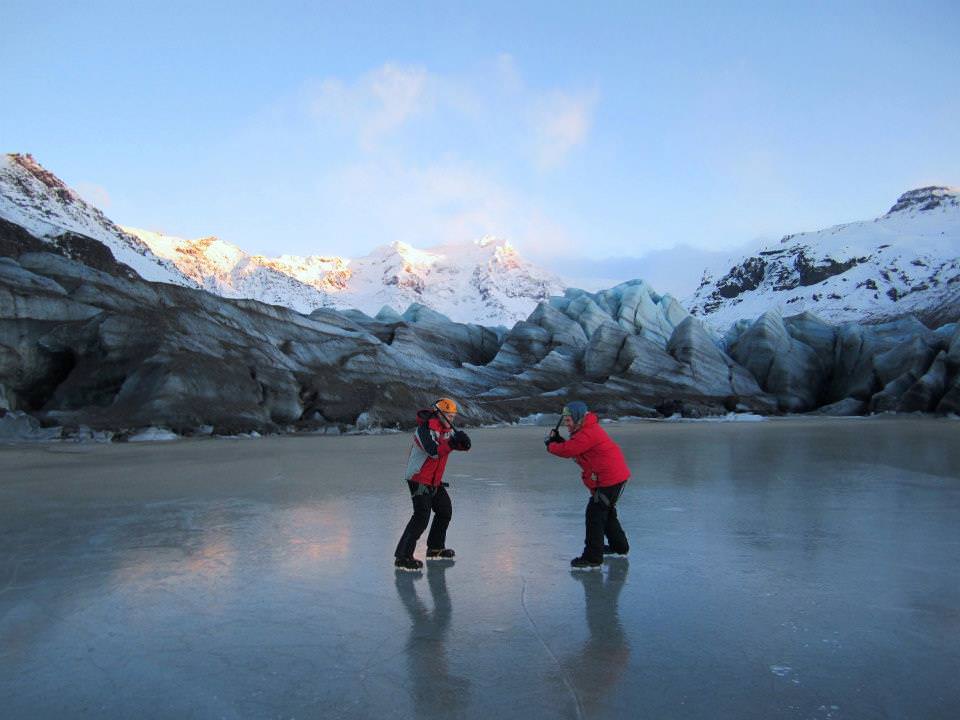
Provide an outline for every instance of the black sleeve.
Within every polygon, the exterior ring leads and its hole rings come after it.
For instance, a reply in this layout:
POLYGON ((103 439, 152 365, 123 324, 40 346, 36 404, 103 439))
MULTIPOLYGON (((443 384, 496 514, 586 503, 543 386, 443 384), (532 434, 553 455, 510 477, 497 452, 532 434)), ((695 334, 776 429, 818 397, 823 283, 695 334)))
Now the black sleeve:
POLYGON ((417 428, 417 436, 421 446, 426 453, 431 457, 438 457, 439 446, 434 439, 428 424, 424 423, 417 428))

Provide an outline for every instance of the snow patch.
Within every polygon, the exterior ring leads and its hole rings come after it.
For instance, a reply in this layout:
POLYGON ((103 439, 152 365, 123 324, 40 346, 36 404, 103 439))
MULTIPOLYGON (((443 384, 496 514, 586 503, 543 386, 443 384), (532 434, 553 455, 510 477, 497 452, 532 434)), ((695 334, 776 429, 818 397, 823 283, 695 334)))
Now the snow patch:
POLYGON ((164 442, 177 440, 181 438, 177 434, 166 428, 158 427, 149 427, 134 434, 127 439, 128 442, 164 442))
POLYGON ((530 415, 524 416, 518 419, 515 424, 522 426, 551 427, 556 424, 557 416, 556 414, 535 413, 530 415))
POLYGON ((699 418, 685 418, 678 414, 663 419, 661 422, 680 422, 684 423, 701 422, 764 422, 770 420, 766 416, 750 413, 731 413, 724 415, 699 418))
POLYGON ((0 416, 0 442, 8 443, 27 442, 45 442, 59 440, 63 431, 62 427, 43 428, 35 418, 22 411, 9 411, 0 416))

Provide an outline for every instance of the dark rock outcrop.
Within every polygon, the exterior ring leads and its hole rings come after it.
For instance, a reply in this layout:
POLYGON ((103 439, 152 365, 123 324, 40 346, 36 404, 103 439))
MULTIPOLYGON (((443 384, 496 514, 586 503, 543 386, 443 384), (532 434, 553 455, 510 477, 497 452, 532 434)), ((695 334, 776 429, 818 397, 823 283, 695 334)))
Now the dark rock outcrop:
POLYGON ((947 381, 946 353, 941 351, 936 357, 928 369, 914 384, 910 386, 900 399, 897 409, 902 412, 929 412, 933 410, 945 393, 947 381))
POLYGON ((957 205, 956 191, 949 188, 938 186, 929 186, 915 189, 902 194, 888 212, 887 216, 900 212, 912 210, 927 211, 946 205, 957 205))
POLYGON ((882 217, 784 236, 779 243, 766 243, 726 268, 707 269, 687 304, 691 312, 719 332, 743 317, 755 318, 771 308, 784 314, 811 311, 831 323, 851 322, 860 324, 886 322, 911 313, 931 328, 960 319, 960 261, 956 253, 960 213, 960 192, 956 188, 926 187, 903 194, 890 211, 882 217))

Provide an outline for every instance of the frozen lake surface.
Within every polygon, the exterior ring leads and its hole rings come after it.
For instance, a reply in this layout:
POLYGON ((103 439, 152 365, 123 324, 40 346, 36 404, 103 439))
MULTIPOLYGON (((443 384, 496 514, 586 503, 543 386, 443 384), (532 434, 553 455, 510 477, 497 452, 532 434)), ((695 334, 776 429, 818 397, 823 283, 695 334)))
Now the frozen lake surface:
POLYGON ((163 444, 0 447, 0 716, 12 718, 916 718, 960 718, 960 421, 882 418, 731 423, 612 424, 607 429, 623 446, 634 473, 619 508, 632 547, 629 560, 608 560, 602 572, 570 573, 567 561, 582 550, 584 493, 574 464, 545 454, 542 427, 473 430, 474 451, 453 456, 447 470, 455 509, 447 543, 459 553, 456 564, 429 566, 421 576, 394 572, 391 554, 411 509, 402 474, 410 436, 264 438, 259 440, 202 440, 163 444))

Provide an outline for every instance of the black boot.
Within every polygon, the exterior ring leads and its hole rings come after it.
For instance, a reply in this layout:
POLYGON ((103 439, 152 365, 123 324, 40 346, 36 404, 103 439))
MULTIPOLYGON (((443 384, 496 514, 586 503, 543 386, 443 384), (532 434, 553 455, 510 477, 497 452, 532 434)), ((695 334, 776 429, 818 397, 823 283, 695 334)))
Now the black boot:
POLYGON ((584 556, 580 556, 571 560, 570 564, 572 570, 587 570, 602 569, 602 561, 592 560, 589 559, 584 556))
POLYGON ((395 568, 399 570, 414 572, 418 572, 422 570, 423 562, 413 557, 397 557, 395 560, 395 568))

